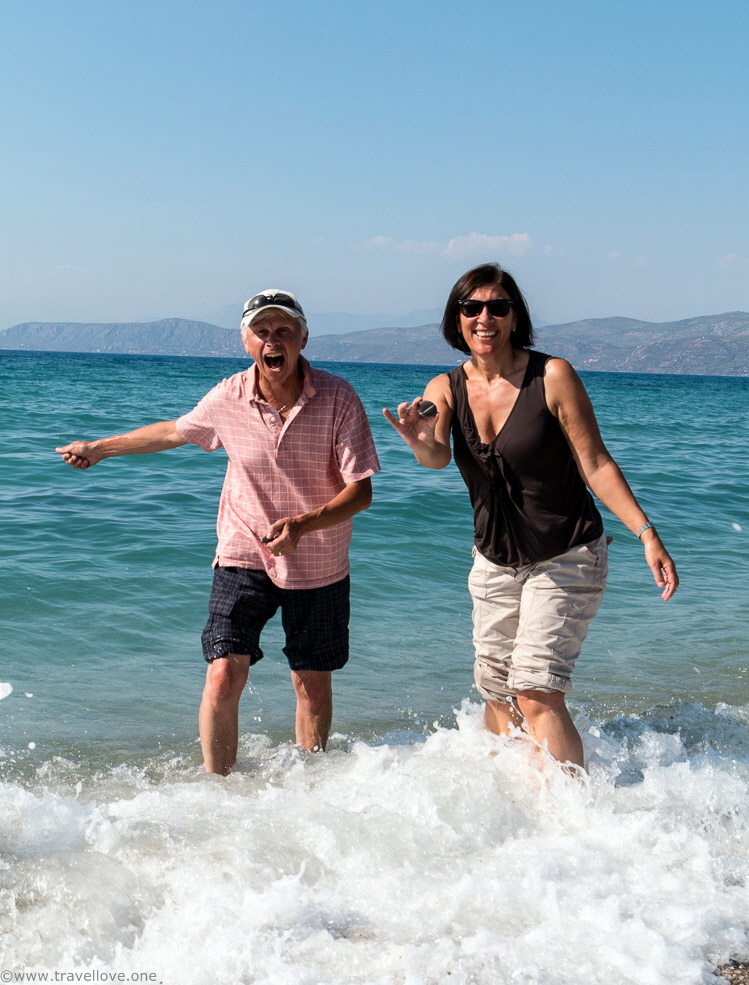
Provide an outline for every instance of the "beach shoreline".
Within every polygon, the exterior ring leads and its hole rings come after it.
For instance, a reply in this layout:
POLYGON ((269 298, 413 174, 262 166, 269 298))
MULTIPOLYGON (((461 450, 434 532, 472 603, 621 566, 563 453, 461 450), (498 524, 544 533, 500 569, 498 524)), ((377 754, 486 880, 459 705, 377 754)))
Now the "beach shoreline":
POLYGON ((725 965, 718 967, 717 972, 729 981, 730 985, 749 985, 749 961, 733 961, 725 965))

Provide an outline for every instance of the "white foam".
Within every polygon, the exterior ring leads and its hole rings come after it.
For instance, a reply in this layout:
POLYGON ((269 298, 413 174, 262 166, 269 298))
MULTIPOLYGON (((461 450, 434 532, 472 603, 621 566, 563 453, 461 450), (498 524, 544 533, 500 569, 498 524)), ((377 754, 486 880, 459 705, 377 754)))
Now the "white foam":
POLYGON ((749 737, 746 721, 693 706, 680 712, 685 738, 659 721, 628 720, 589 729, 584 737, 591 770, 588 779, 573 779, 556 768, 542 769, 528 742, 500 740, 483 731, 478 706, 465 704, 453 729, 437 729, 423 741, 370 745, 359 741, 316 758, 257 738, 245 739, 239 770, 226 780, 207 777, 178 761, 147 769, 121 768, 72 784, 61 766, 57 783, 25 789, 17 783, 5 783, 6 814, 0 833, 9 867, 1 874, 5 968, 147 972, 180 984, 335 985, 483 985, 518 982, 551 985, 708 983, 715 963, 749 952, 746 915, 749 911, 749 757, 736 753, 749 737), (693 746, 687 725, 706 739, 701 749, 693 746))
POLYGON ((0 700, 1 700, 7 697, 13 692, 13 688, 11 684, 6 682, 2 682, 4 683, 0 683, 0 700))

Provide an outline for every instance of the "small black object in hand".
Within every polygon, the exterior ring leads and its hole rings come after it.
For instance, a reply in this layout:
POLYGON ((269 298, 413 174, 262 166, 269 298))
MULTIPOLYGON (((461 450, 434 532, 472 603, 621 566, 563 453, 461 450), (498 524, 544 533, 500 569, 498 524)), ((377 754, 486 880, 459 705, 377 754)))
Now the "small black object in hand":
POLYGON ((435 403, 427 399, 423 399, 417 406, 417 413, 423 418, 430 418, 436 415, 438 411, 435 403))

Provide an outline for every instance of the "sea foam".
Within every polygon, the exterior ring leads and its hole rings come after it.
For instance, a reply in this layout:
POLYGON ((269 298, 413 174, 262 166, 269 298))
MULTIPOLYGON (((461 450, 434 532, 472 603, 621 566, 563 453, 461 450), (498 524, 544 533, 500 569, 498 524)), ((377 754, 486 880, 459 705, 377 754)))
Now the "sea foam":
POLYGON ((156 975, 154 981, 223 985, 247 982, 280 985, 406 985, 526 983, 541 985, 709 983, 717 964, 748 952, 749 731, 740 709, 709 712, 697 705, 664 709, 650 720, 624 719, 584 730, 590 775, 574 778, 546 760, 527 741, 496 738, 483 730, 480 707, 465 701, 452 728, 437 727, 424 737, 394 735, 376 745, 335 736, 328 754, 316 757, 257 736, 244 736, 238 770, 227 779, 208 777, 178 757, 113 769, 80 780, 74 763, 48 763, 36 786, 3 783, 1 924, 6 969, 107 970, 156 975))

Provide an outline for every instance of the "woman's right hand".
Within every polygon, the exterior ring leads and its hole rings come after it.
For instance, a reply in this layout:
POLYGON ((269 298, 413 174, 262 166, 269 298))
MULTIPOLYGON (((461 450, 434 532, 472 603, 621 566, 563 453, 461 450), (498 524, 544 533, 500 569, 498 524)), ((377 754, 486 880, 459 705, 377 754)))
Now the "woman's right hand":
POLYGON ((450 408, 438 390, 427 388, 429 396, 416 398, 412 403, 405 402, 398 405, 396 418, 387 408, 383 410, 384 416, 411 449, 420 464, 431 469, 442 469, 449 464, 451 457, 449 434, 451 415, 450 408), (425 399, 433 398, 438 410, 430 416, 423 418, 418 411, 418 405, 425 399))
POLYGON ((425 442, 430 443, 433 438, 435 429, 440 416, 438 412, 429 417, 422 417, 417 410, 424 397, 417 397, 412 403, 406 402, 400 403, 397 408, 397 419, 387 407, 383 409, 384 416, 399 434, 408 446, 415 450, 425 442))
POLYGON ((397 408, 397 417, 387 409, 383 409, 384 416, 411 449, 420 464, 431 469, 444 469, 451 461, 450 434, 452 415, 452 392, 447 374, 442 374, 429 382, 422 397, 415 398, 411 403, 405 402, 399 404, 397 408), (429 409, 431 416, 422 416, 419 412, 419 405, 424 401, 432 402, 435 406, 429 409))

